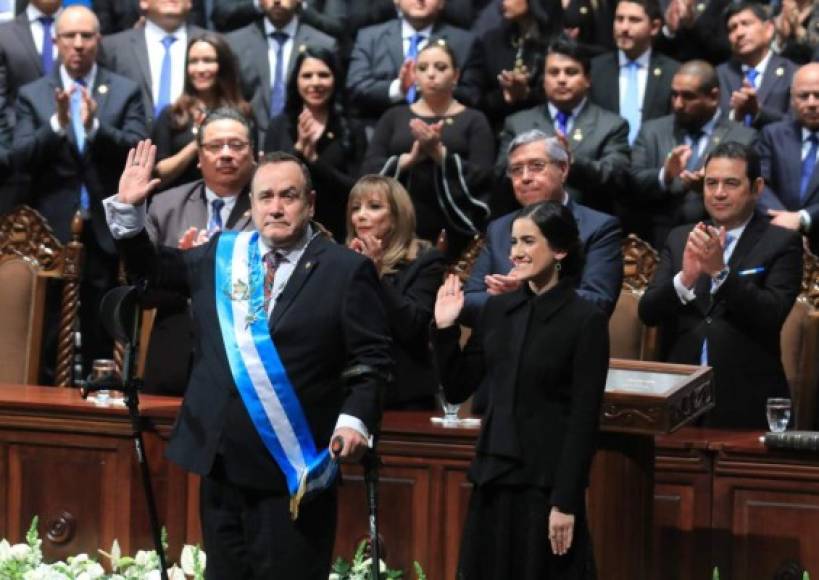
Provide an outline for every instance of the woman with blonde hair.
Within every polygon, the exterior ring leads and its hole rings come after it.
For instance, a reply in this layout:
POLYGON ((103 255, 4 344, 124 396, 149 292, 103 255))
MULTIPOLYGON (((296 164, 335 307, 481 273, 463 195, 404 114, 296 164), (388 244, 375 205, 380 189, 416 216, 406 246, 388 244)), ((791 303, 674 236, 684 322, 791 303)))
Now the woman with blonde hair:
POLYGON ((414 206, 405 188, 394 178, 376 175, 365 175, 355 184, 349 195, 347 209, 347 244, 349 248, 367 256, 372 260, 381 279, 393 336, 396 380, 388 389, 385 399, 387 409, 430 409, 434 407, 434 397, 438 384, 429 346, 429 331, 436 294, 444 272, 444 256, 428 242, 417 237, 415 231, 416 222, 414 206))

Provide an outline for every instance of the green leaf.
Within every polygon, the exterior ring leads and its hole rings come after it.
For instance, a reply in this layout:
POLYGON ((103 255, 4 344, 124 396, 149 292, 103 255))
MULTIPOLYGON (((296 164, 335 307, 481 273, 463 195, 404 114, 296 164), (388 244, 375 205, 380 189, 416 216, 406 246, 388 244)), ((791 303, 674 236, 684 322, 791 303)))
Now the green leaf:
POLYGON ((417 577, 417 580, 427 580, 427 577, 423 569, 418 561, 414 561, 413 564, 414 569, 417 577))
POLYGON ((37 528, 38 528, 38 517, 36 514, 32 519, 32 521, 28 531, 27 530, 26 538, 28 545, 34 548, 38 545, 39 539, 37 528))
POLYGON ((718 567, 715 566, 713 569, 712 578, 712 580, 720 580, 719 572, 718 567))

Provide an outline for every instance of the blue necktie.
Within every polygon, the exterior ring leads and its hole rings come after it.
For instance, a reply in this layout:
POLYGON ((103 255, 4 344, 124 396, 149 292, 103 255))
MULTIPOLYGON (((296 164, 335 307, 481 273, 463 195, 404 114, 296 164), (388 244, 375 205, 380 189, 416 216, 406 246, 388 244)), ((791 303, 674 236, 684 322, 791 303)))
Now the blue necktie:
POLYGON ((568 124, 571 114, 559 110, 555 117, 557 124, 557 130, 565 136, 568 132, 568 124))
POLYGON ((43 16, 38 18, 43 28, 42 47, 41 58, 42 66, 44 75, 48 75, 52 72, 54 63, 53 46, 53 39, 51 29, 54 19, 49 16, 43 16))
MULTIPOLYGON (((71 123, 73 131, 75 136, 77 149, 82 160, 84 153, 86 141, 86 131, 82 119, 81 107, 82 105, 82 94, 81 87, 85 86, 85 79, 76 79, 71 94, 70 101, 71 123)), ((83 218, 89 218, 89 213, 90 201, 88 192, 84 183, 81 183, 80 194, 80 207, 83 218)))
POLYGON ((629 144, 632 144, 636 138, 641 122, 641 109, 639 99, 638 72, 640 65, 635 61, 629 61, 624 67, 626 70, 626 90, 620 101, 620 116, 627 120, 629 124, 629 133, 628 138, 629 144))
MULTIPOLYGON (((406 58, 414 61, 416 60, 420 43, 424 40, 425 36, 419 33, 415 33, 410 39, 409 49, 406 54, 406 58)), ((417 95, 417 89, 415 83, 414 85, 410 86, 406 95, 406 99, 407 103, 411 104, 415 102, 417 95)))
POLYGON ((284 46, 289 37, 287 33, 277 31, 269 34, 277 44, 273 84, 271 88, 270 114, 271 118, 276 116, 282 112, 285 104, 284 67, 284 46))
POLYGON ((808 139, 810 145, 807 153, 802 162, 800 185, 800 201, 804 200, 815 167, 817 152, 819 149, 819 139, 815 133, 812 133, 808 139))
POLYGON ((700 141, 704 135, 703 131, 699 130, 697 131, 690 132, 688 136, 691 141, 690 145, 692 152, 686 165, 686 170, 693 171, 697 170, 699 168, 700 160, 700 141))
POLYGON ((211 201, 211 215, 208 224, 207 231, 211 234, 222 229, 223 225, 221 215, 221 211, 225 204, 224 200, 218 198, 211 201))
POLYGON ((62 5, 64 8, 69 6, 76 5, 84 6, 92 10, 92 5, 91 0, 63 0, 62 5))
MULTIPOLYGON (((734 236, 728 233, 725 240, 725 246, 723 252, 724 263, 727 264, 729 259, 731 246, 735 240, 734 236)), ((706 337, 703 343, 700 360, 700 364, 704 366, 708 365, 708 342, 706 337)), ((713 279, 710 284, 713 288, 713 279)))
POLYGON ((177 40, 173 35, 167 35, 162 40, 162 44, 164 48, 164 53, 161 65, 160 74, 158 95, 156 105, 155 103, 154 118, 158 117, 163 110, 170 104, 170 99, 172 76, 172 69, 170 49, 172 44, 177 40))
MULTIPOLYGON (((756 80, 759 74, 757 70, 753 68, 748 68, 745 72, 745 78, 751 86, 752 88, 756 88, 756 80)), ((752 115, 746 113, 744 120, 744 124, 749 127, 752 125, 753 119, 752 115)))

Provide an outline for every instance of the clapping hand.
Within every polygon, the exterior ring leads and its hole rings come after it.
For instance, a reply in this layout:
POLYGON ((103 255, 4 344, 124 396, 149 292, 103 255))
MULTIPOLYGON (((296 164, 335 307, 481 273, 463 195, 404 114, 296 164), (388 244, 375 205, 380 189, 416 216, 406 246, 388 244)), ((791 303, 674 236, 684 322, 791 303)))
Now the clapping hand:
POLYGON ((298 117, 298 131, 297 140, 294 147, 308 162, 315 162, 318 157, 317 148, 317 144, 325 128, 314 116, 310 110, 305 107, 298 117))
POLYGON ((689 145, 678 145, 671 150, 668 155, 664 164, 664 180, 666 184, 670 184, 672 180, 680 176, 687 164, 693 152, 689 145))
POLYGON ((93 126, 93 122, 97 111, 97 103, 92 97, 88 88, 75 84, 72 90, 81 90, 80 117, 86 132, 90 132, 93 126))
POLYGON ((493 295, 498 295, 507 293, 518 289, 522 282, 511 273, 507 275, 497 274, 491 274, 484 277, 484 281, 488 294, 493 295))
POLYGON ((409 92, 409 90, 415 83, 415 63, 413 59, 406 59, 403 63, 400 69, 398 78, 399 78, 401 93, 405 95, 409 92))
POLYGON ((142 204, 160 183, 160 179, 152 177, 155 164, 156 152, 156 146, 152 144, 150 138, 139 142, 136 147, 130 149, 127 159, 125 168, 120 178, 117 196, 117 202, 135 205, 142 204))
POLYGON ((380 271, 382 263, 384 249, 382 240, 371 234, 363 234, 356 237, 352 238, 348 244, 348 248, 354 251, 370 258, 373 262, 377 271, 380 271))
POLYGON ((189 227, 179 239, 177 248, 181 250, 187 250, 201 245, 207 242, 209 238, 209 235, 207 229, 199 229, 195 227, 189 227))
POLYGON ((759 106, 756 89, 746 79, 743 80, 741 88, 732 92, 730 99, 730 108, 734 111, 735 119, 741 123, 746 115, 756 116, 759 110, 759 106))
POLYGON ((440 329, 447 328, 454 325, 464 305, 464 295, 459 278, 454 274, 449 274, 439 289, 437 295, 434 312, 436 326, 440 329))
POLYGON ((63 129, 67 128, 70 122, 70 92, 56 87, 55 92, 56 115, 59 126, 63 129))
POLYGON ((724 227, 718 229, 700 222, 690 232, 684 249, 682 265, 682 277, 681 281, 685 287, 692 288, 701 274, 706 274, 713 277, 725 267, 724 260, 724 251, 727 232, 724 227))
POLYGON ((445 148, 441 141, 441 135, 444 123, 443 119, 435 123, 429 124, 418 118, 410 119, 409 127, 412 134, 415 138, 424 154, 440 164, 445 156, 445 148))
POLYGON ((506 70, 502 70, 498 77, 498 81, 501 88, 504 100, 508 104, 514 104, 523 101, 529 97, 530 90, 529 85, 529 73, 525 66, 520 69, 515 69, 511 71, 506 70))

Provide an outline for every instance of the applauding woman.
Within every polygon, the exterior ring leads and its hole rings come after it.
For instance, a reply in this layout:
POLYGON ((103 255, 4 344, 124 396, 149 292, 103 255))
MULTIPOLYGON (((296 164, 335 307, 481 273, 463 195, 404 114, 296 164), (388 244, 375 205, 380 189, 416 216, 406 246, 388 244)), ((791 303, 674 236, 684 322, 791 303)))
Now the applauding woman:
POLYGON ((362 128, 347 121, 338 92, 343 85, 335 53, 321 47, 303 47, 297 55, 287 87, 287 97, 284 112, 270 121, 263 148, 265 152, 282 151, 297 155, 304 161, 310 170, 316 194, 316 220, 332 232, 337 241, 344 240, 344 220, 348 193, 355 182, 355 176, 366 146, 366 137, 362 128))
POLYGON ((157 148, 156 176, 161 180, 160 190, 201 179, 201 173, 197 166, 198 154, 196 135, 207 113, 220 107, 229 107, 239 110, 252 124, 253 120, 250 105, 242 98, 239 84, 237 66, 234 54, 221 35, 206 32, 192 38, 187 46, 186 71, 183 92, 176 102, 162 111, 153 126, 152 139, 157 148))
POLYGON ((415 65, 415 77, 421 97, 415 104, 392 107, 382 116, 377 125, 363 166, 364 172, 377 172, 397 178, 405 185, 414 203, 418 216, 418 235, 424 239, 435 241, 443 227, 448 230, 450 257, 457 257, 473 235, 482 229, 489 212, 486 202, 490 192, 495 152, 493 135, 484 113, 466 107, 454 99, 453 94, 459 75, 453 51, 445 44, 439 41, 430 43, 418 53, 415 65))
POLYGON ((607 316, 594 305, 576 295, 575 280, 582 270, 582 255, 577 226, 570 211, 558 202, 544 202, 522 208, 512 225, 510 258, 514 265, 513 274, 523 283, 517 291, 489 298, 479 322, 462 352, 459 347, 459 328, 456 322, 463 305, 463 294, 456 276, 449 276, 439 291, 435 307, 435 350, 446 395, 451 402, 463 401, 479 386, 489 389, 489 405, 468 477, 474 485, 462 541, 458 577, 465 580, 488 579, 547 580, 586 578, 586 566, 592 561, 591 544, 585 520, 585 496, 608 365, 609 350, 607 316))
POLYGON ((434 407, 434 397, 438 384, 429 346, 429 330, 437 288, 441 282, 444 270, 442 254, 425 241, 419 240, 415 235, 415 212, 408 194, 402 185, 392 178, 374 175, 361 177, 350 192, 347 215, 347 241, 348 247, 371 258, 381 278, 388 315, 393 335, 393 349, 395 361, 395 382, 387 388, 386 409, 430 409, 434 407))

